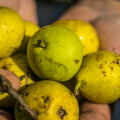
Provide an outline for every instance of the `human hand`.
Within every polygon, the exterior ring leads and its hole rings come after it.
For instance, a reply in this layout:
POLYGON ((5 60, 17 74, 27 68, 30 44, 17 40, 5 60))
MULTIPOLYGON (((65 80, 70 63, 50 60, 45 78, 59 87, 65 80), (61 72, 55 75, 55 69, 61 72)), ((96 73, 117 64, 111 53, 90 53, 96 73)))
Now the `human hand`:
POLYGON ((38 24, 37 15, 36 9, 36 5, 35 0, 29 0, 29 2, 26 0, 0 0, 0 6, 5 6, 11 8, 20 14, 21 17, 26 21, 30 21, 36 24, 38 24))
POLYGON ((106 104, 98 104, 86 101, 81 105, 80 110, 80 116, 79 120, 111 120, 111 108, 109 107, 112 107, 106 104))
MULTIPOLYGON (((83 20, 92 23, 92 24, 95 28, 99 36, 100 40, 100 49, 112 51, 117 53, 120 54, 120 47, 119 49, 120 37, 119 32, 118 32, 120 28, 120 21, 119 23, 120 15, 120 2, 116 0, 103 0, 99 1, 91 0, 82 0, 84 1, 80 1, 79 4, 77 4, 72 7, 62 15, 59 19, 59 20, 68 19, 72 19, 83 20)), ((111 109, 109 105, 105 104, 98 104, 92 103, 87 101, 81 105, 80 111, 80 119, 78 120, 110 120, 111 118, 111 109)))
POLYGON ((89 22, 90 22, 101 16, 108 14, 119 14, 120 16, 120 2, 117 0, 79 0, 78 2, 69 9, 61 16, 60 16, 59 20, 66 19, 75 19, 79 20, 77 19, 83 20, 89 22))

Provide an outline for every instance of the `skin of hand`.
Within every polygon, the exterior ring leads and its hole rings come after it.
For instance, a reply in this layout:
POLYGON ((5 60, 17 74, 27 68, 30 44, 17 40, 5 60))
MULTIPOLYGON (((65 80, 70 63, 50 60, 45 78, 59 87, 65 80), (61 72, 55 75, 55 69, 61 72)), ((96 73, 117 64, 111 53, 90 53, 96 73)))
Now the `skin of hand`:
POLYGON ((106 104, 100 104, 94 103, 87 101, 86 101, 81 105, 80 110, 80 116, 79 120, 111 120, 111 112, 112 110, 111 109, 112 107, 106 104))
MULTIPOLYGON (((58 20, 63 19, 79 19, 84 20, 89 22, 93 21, 97 18, 103 15, 108 14, 114 14, 112 13, 120 14, 120 2, 119 2, 116 0, 98 0, 98 2, 94 0, 82 0, 77 3, 65 12, 58 20)), ((80 116, 79 120, 110 120, 111 118, 111 109, 109 105, 105 104, 97 104, 86 101, 81 105, 80 112, 81 113, 80 116)), ((0 5, 6 6, 11 8, 15 10, 21 15, 24 20, 27 20, 32 22, 36 24, 38 24, 37 18, 36 9, 35 1, 33 0, 0 0, 0 5)))
POLYGON ((20 14, 23 19, 23 20, 32 22, 36 24, 38 24, 37 13, 37 9, 35 0, 0 0, 0 6, 5 6, 11 8, 20 14))
POLYGON ((81 0, 79 1, 69 9, 61 16, 60 16, 59 20, 66 19, 78 19, 83 20, 89 22, 90 22, 103 15, 110 14, 114 14, 112 13, 119 14, 120 16, 120 2, 117 0, 81 0))

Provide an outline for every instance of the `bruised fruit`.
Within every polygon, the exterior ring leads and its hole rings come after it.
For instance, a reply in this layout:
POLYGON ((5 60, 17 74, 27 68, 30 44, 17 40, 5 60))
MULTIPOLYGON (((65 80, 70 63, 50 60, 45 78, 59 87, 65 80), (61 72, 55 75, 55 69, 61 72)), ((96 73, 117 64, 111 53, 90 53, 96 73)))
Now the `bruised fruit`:
POLYGON ((62 26, 56 25, 50 25, 42 28, 36 33, 33 36, 30 40, 28 46, 27 50, 27 54, 28 62, 30 66, 33 71, 38 77, 42 79, 46 79, 53 80, 61 82, 62 81, 66 81, 70 79, 76 74, 80 67, 82 62, 83 54, 82 45, 80 40, 79 39, 79 38, 74 32, 67 28, 62 26))
MULTIPOLYGON (((28 106, 38 115, 38 119, 41 120, 78 120, 79 116, 79 106, 77 101, 75 97, 71 91, 67 88, 61 84, 57 82, 48 80, 44 80, 34 83, 25 89, 23 93, 22 92, 22 96, 28 106)), ((16 106, 15 107, 15 116, 16 120, 32 120, 29 115, 19 103, 17 102, 16 106)))
POLYGON ((96 103, 111 103, 117 100, 120 96, 120 57, 118 54, 108 51, 98 51, 98 52, 91 54, 87 55, 84 59, 81 67, 79 71, 76 76, 77 82, 75 89, 75 92, 77 92, 77 90, 80 90, 80 93, 89 100, 96 103))

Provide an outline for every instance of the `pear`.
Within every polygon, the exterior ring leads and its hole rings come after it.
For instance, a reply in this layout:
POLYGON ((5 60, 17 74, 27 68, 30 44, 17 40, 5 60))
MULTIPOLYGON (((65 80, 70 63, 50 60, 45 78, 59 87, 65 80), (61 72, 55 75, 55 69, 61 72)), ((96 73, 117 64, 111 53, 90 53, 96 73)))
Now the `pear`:
POLYGON ((120 96, 120 57, 118 54, 108 51, 98 51, 98 52, 90 54, 86 56, 85 57, 83 61, 82 65, 79 71, 76 75, 75 78, 76 76, 77 83, 75 89, 75 93, 77 93, 77 91, 81 91, 80 92, 84 97, 93 102, 98 103, 104 103, 102 104, 112 103, 117 100, 120 96))
MULTIPOLYGON (((30 85, 23 91, 22 96, 27 105, 38 115, 38 119, 41 120, 62 120, 60 119, 67 120, 78 120, 79 116, 79 106, 77 100, 74 95, 68 88, 61 84, 55 81, 46 80, 42 80, 42 81, 37 82, 30 85)), ((29 115, 21 105, 17 102, 17 103, 15 106, 15 116, 16 120, 32 120, 29 115)))
POLYGON ((46 79, 53 80, 61 82, 62 81, 66 81, 72 78, 78 71, 81 65, 83 56, 83 51, 81 42, 79 39, 79 38, 74 32, 67 28, 62 26, 56 25, 49 25, 42 28, 37 32, 36 32, 30 40, 28 44, 27 53, 28 62, 30 66, 33 71, 38 77, 42 79, 46 79))
POLYGON ((21 44, 25 33, 25 25, 23 20, 19 14, 15 11, 11 9, 6 7, 0 6, 0 58, 3 58, 8 57, 17 51, 21 44))

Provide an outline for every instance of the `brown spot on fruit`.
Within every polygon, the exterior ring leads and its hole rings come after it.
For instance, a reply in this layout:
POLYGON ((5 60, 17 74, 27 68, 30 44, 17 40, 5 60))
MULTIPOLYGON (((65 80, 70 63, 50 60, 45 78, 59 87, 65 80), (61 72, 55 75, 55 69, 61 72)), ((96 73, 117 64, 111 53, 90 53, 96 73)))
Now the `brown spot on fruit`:
POLYGON ((29 94, 30 93, 25 93, 25 96, 28 96, 29 94))
POLYGON ((24 79, 25 77, 25 75, 22 75, 18 78, 20 78, 20 81, 24 79))
POLYGON ((85 88, 87 83, 83 80, 81 82, 81 86, 79 87, 84 88, 85 88))
POLYGON ((42 97, 44 101, 44 103, 47 103, 49 100, 49 96, 46 97, 42 96, 42 97))
POLYGON ((47 103, 49 100, 49 96, 48 96, 44 99, 44 103, 47 103))
POLYGON ((113 67, 109 67, 111 68, 111 71, 113 71, 113 67))
POLYGON ((78 64, 79 62, 79 60, 75 60, 75 63, 78 64))
POLYGON ((119 60, 117 58, 117 64, 119 64, 119 60))
POLYGON ((99 54, 96 56, 96 60, 99 61, 102 59, 103 59, 103 54, 99 54))
POLYGON ((116 61, 112 61, 111 64, 114 63, 116 63, 116 61))
POLYGON ((6 70, 7 70, 7 66, 4 65, 2 68, 6 70))
POLYGON ((107 75, 105 73, 107 72, 103 71, 102 72, 104 75, 105 76, 107 75))
POLYGON ((103 71, 101 72, 104 74, 107 72, 103 71))
POLYGON ((100 64, 99 67, 101 69, 103 69, 103 64, 100 64))
POLYGON ((64 116, 68 115, 68 114, 65 109, 64 110, 62 106, 61 105, 58 111, 57 110, 57 115, 59 115, 62 120, 64 117, 64 116))

